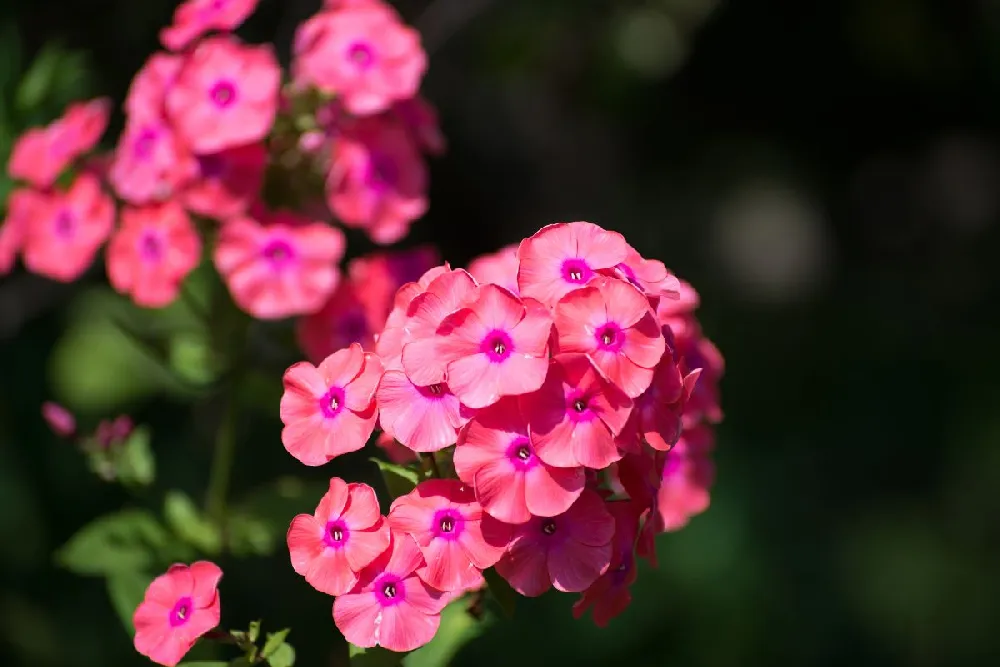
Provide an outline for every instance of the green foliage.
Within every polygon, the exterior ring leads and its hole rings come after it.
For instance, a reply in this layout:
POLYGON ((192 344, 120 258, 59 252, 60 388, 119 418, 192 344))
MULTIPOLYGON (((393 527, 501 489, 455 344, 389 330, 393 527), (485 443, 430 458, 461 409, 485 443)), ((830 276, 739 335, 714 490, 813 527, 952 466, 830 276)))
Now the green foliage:
POLYGON ((501 609, 505 617, 512 618, 515 611, 516 601, 518 594, 513 590, 508 582, 496 572, 495 568, 490 568, 482 572, 491 595, 501 609))
POLYGON ((87 575, 107 575, 119 572, 133 572, 147 570, 158 564, 157 554, 168 555, 172 549, 172 541, 168 532, 151 513, 144 510, 126 510, 98 518, 78 531, 56 554, 57 562, 63 567, 78 574, 87 575))
POLYGON ((381 460, 373 457, 371 461, 377 465, 388 493, 394 499, 406 494, 413 490, 419 482, 419 474, 415 471, 409 468, 381 460))
POLYGON ((113 607, 129 634, 134 634, 134 626, 132 621, 135 610, 144 598, 145 592, 154 577, 144 572, 128 570, 124 570, 107 574, 106 582, 109 598, 113 607))
POLYGON ((164 518, 173 531, 178 537, 207 554, 216 555, 221 551, 222 539, 219 528, 206 518, 202 514, 190 497, 180 491, 174 490, 167 493, 164 502, 164 518))
POLYGON ((221 661, 199 661, 197 662, 183 662, 178 665, 178 667, 225 667, 235 665, 235 661, 231 662, 221 661))
POLYGON ((117 478, 123 485, 141 487, 151 485, 155 478, 155 461, 150 444, 151 436, 148 428, 140 426, 134 429, 125 443, 119 446, 116 456, 116 468, 117 478))
POLYGON ((494 619, 488 616, 478 620, 472 617, 466 610, 467 601, 460 599, 450 604, 443 610, 439 628, 431 642, 407 655, 403 661, 404 667, 447 667, 463 645, 480 635, 494 619))
POLYGON ((306 482, 294 477, 284 477, 249 494, 233 506, 227 525, 228 548, 236 555, 269 555, 283 542, 291 519, 299 513, 311 513, 328 488, 326 484, 314 482, 306 482))
POLYGON ((390 651, 381 647, 376 647, 365 649, 354 645, 350 645, 350 663, 352 667, 397 667, 402 664, 402 660, 405 654, 398 653, 390 651))

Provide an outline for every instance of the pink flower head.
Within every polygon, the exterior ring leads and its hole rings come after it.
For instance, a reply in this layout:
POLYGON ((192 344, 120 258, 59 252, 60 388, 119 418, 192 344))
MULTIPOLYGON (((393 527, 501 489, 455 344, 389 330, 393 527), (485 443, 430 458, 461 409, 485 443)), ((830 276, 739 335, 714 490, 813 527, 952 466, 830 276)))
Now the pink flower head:
POLYGON ((714 466, 709 456, 715 442, 712 429, 705 424, 685 431, 674 447, 666 454, 656 500, 656 507, 663 531, 675 531, 685 526, 690 518, 705 511, 710 503, 709 491, 714 480, 714 466))
POLYGON ((588 222, 552 223, 521 242, 518 251, 519 263, 518 282, 520 295, 534 298, 548 305, 552 306, 567 293, 589 283, 601 269, 612 269, 628 259, 629 246, 621 235, 588 222))
POLYGON ((223 224, 214 256, 215 265, 224 278, 237 305, 258 319, 279 319, 295 315, 316 312, 333 292, 339 281, 338 263, 345 251, 345 238, 340 230, 319 222, 309 223, 287 214, 265 216, 264 224, 251 217, 235 217, 223 224))
POLYGON ((189 565, 175 564, 151 583, 147 589, 144 600, 137 608, 133 617, 135 629, 134 645, 137 651, 154 662, 169 667, 174 667, 194 645, 199 637, 216 627, 220 620, 220 602, 217 587, 223 573, 218 566, 208 561, 199 561, 189 565))
POLYGON ((390 547, 361 573, 358 584, 352 592, 336 597, 333 606, 333 616, 336 626, 350 643, 363 648, 370 648, 378 645, 392 651, 405 652, 418 648, 432 639, 440 624, 440 613, 448 601, 441 592, 428 586, 414 573, 425 565, 421 552, 411 536, 393 532, 390 547))
POLYGON ((457 591, 479 588, 483 581, 481 571, 496 564, 507 548, 511 533, 510 526, 500 522, 482 511, 472 488, 455 479, 431 479, 421 483, 410 493, 394 500, 388 518, 392 531, 411 535, 424 557, 425 565, 416 570, 417 575, 431 587, 444 591, 457 591))
POLYGON ((322 465, 340 455, 361 449, 373 432, 377 418, 374 396, 382 368, 377 357, 365 353, 359 345, 354 344, 331 355, 317 367, 307 362, 296 363, 286 371, 283 378, 284 392, 280 404, 280 415, 283 423, 282 442, 288 452, 305 465, 312 466, 322 465))
POLYGON ((658 323, 646 297, 630 284, 620 280, 602 277, 581 288, 568 293, 556 304, 554 315, 559 351, 587 354, 606 377, 633 399, 646 390, 653 378, 654 369, 665 352, 665 341, 658 323))
POLYGON ((385 111, 395 101, 411 98, 416 95, 427 66, 427 58, 421 46, 419 34, 413 29, 401 23, 396 13, 374 3, 362 3, 342 10, 321 12, 301 25, 295 38, 293 71, 295 80, 338 96, 350 113, 361 117, 385 111))
POLYGON ((675 337, 683 340, 700 336, 700 327, 694 314, 700 303, 700 298, 698 294, 690 284, 684 281, 679 281, 678 297, 674 299, 661 299, 657 305, 657 316, 661 323, 669 327, 675 337))
POLYGON ((462 403, 475 409, 494 404, 500 397, 527 394, 542 387, 549 365, 549 340, 552 324, 548 309, 533 299, 520 300, 502 288, 492 285, 483 285, 479 290, 478 297, 472 304, 449 315, 438 327, 435 336, 410 342, 403 348, 402 363, 408 377, 420 386, 447 380, 452 390, 462 403))
POLYGON ((162 119, 165 112, 165 102, 167 94, 173 85, 184 61, 183 57, 178 55, 158 52, 151 55, 134 77, 128 91, 124 106, 126 113, 130 120, 162 119))
POLYGON ((644 442, 657 451, 668 451, 680 436, 682 425, 682 415, 687 401, 697 382, 700 371, 696 371, 682 378, 678 368, 668 352, 657 367, 650 387, 635 400, 631 416, 619 439, 619 445, 627 451, 634 451, 636 446, 644 442))
POLYGON ((384 116, 363 119, 336 141, 326 186, 328 204, 340 221, 347 226, 365 230, 375 243, 392 244, 405 236, 411 222, 424 214, 428 206, 426 194, 427 178, 425 166, 405 128, 384 116))
POLYGON ((426 153, 433 155, 439 155, 444 153, 446 146, 446 142, 440 128, 436 109, 424 98, 420 95, 397 101, 392 108, 393 112, 410 132, 419 148, 426 153))
POLYGON ((198 38, 211 31, 232 31, 245 21, 257 6, 259 0, 187 0, 178 7, 174 13, 172 25, 161 30, 160 39, 164 46, 170 50, 177 51, 184 49, 198 38))
POLYGON ((176 299, 182 282, 199 263, 201 255, 201 241, 186 212, 176 201, 139 208, 126 207, 121 213, 121 225, 109 243, 107 254, 107 272, 111 285, 119 292, 130 295, 137 305, 154 308, 166 306, 176 299))
POLYGON ((518 592, 527 597, 537 597, 553 587, 562 592, 582 592, 593 584, 608 568, 612 558, 615 521, 597 492, 586 489, 565 513, 549 518, 537 517, 515 528, 509 549, 496 566, 496 571, 518 592))
POLYGON ((472 411, 460 402, 446 383, 436 383, 425 386, 415 385, 402 371, 388 370, 382 377, 376 395, 382 429, 400 443, 416 452, 431 452, 440 450, 455 443, 458 437, 458 432, 470 419, 472 411))
POLYGON ((613 550, 609 568, 596 582, 587 589, 573 607, 573 616, 578 619, 590 608, 595 625, 599 627, 606 627, 610 620, 622 613, 631 603, 630 586, 635 583, 637 576, 635 553, 635 546, 639 527, 640 509, 634 503, 619 501, 605 504, 615 521, 615 534, 612 542, 613 550))
POLYGON ((13 268, 17 256, 23 248, 27 233, 30 227, 45 223, 48 213, 48 196, 29 188, 20 188, 14 190, 9 196, 7 204, 7 215, 0 230, 0 276, 9 273, 13 268))
POLYGON ((552 517, 563 513, 577 500, 584 488, 585 479, 583 467, 555 468, 544 463, 535 454, 529 438, 527 425, 515 398, 504 398, 492 406, 477 413, 463 432, 454 454, 454 467, 459 478, 474 488, 478 499, 487 513, 497 519, 512 524, 523 524, 533 517, 552 517))
POLYGON ((643 258, 634 248, 629 247, 627 259, 618 265, 611 271, 606 271, 610 275, 625 279, 644 293, 656 299, 661 297, 671 300, 679 299, 680 282, 665 266, 662 262, 643 258))
POLYGON ((354 281, 347 279, 342 280, 326 304, 318 312, 299 318, 297 328, 297 335, 300 346, 312 362, 318 363, 331 354, 354 343, 358 343, 366 351, 373 351, 374 347, 373 333, 359 295, 359 290, 354 281))
POLYGON ((331 478, 328 492, 322 498, 313 514, 298 514, 292 521, 287 534, 287 541, 293 569, 318 591, 335 596, 347 593, 357 584, 360 571, 370 564, 388 548, 390 541, 389 525, 380 514, 378 502, 374 490, 366 484, 356 483, 349 484, 338 478, 331 478))
POLYGON ((71 104, 64 115, 46 127, 30 129, 17 140, 12 149, 7 171, 12 178, 24 181, 37 188, 49 188, 72 161, 95 146, 106 129, 111 109, 110 101, 106 98, 98 98, 88 102, 71 104))
POLYGON ((385 324, 394 302, 395 295, 403 285, 417 281, 430 269, 441 262, 437 249, 430 245, 423 245, 411 249, 373 253, 353 259, 348 266, 348 273, 352 282, 365 288, 359 291, 359 297, 363 303, 373 330, 381 330, 385 324))
POLYGON ((72 413, 64 407, 54 402, 49 401, 42 404, 42 415, 51 430, 57 435, 64 438, 72 436, 76 430, 76 420, 72 413))
POLYGON ((89 174, 80 174, 67 192, 54 192, 46 196, 43 204, 26 231, 23 254, 24 264, 30 271, 63 282, 71 282, 84 273, 93 261, 96 254, 112 230, 115 215, 114 204, 110 197, 103 192, 97 179, 89 174))
POLYGON ((161 118, 137 116, 128 120, 120 138, 108 171, 108 178, 116 193, 127 202, 138 205, 170 198, 183 182, 187 181, 195 172, 196 165, 191 155, 178 139, 171 128, 161 118))
POLYGON ((201 42, 187 57, 166 99, 167 113, 178 134, 194 153, 209 154, 259 141, 270 131, 277 109, 281 71, 270 46, 246 46, 230 37, 211 37, 201 42))
POLYGON ((267 163, 267 150, 262 143, 253 143, 243 146, 239 146, 217 153, 195 156, 197 169, 192 180, 181 194, 184 205, 192 212, 221 221, 244 213, 260 192, 267 163))
POLYGON ((582 466, 601 470, 622 457, 615 443, 615 436, 621 432, 630 414, 631 400, 617 387, 603 378, 587 356, 578 354, 565 354, 554 358, 544 385, 538 392, 521 397, 521 408, 528 419, 532 444, 538 457, 547 464, 558 467, 582 466))
POLYGON ((469 264, 468 271, 480 284, 492 283, 504 288, 515 295, 519 294, 517 280, 519 264, 516 245, 510 245, 496 252, 478 257, 469 264))

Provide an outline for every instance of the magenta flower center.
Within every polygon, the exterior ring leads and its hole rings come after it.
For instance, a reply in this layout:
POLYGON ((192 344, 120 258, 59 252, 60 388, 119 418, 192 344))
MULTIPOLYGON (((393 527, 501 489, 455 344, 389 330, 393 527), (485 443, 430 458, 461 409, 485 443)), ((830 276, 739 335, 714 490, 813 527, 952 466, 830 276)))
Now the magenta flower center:
POLYGON ((147 232, 141 236, 139 244, 139 253, 143 260, 149 262, 157 262, 162 259, 164 250, 163 241, 158 235, 153 232, 147 232))
POLYGON ((193 602, 190 596, 186 596, 179 599, 174 606, 169 616, 169 622, 171 627, 177 627, 184 624, 189 621, 193 610, 193 602))
POLYGON ((133 157, 138 160, 145 160, 149 158, 153 152, 159 137, 159 132, 155 129, 151 127, 146 127, 138 135, 135 140, 132 147, 133 157))
POLYGON ((320 407, 321 411, 326 418, 334 418, 344 409, 345 393, 344 389, 337 386, 330 388, 324 396, 319 399, 320 407))
POLYGON ((219 109, 224 109, 232 105, 237 100, 237 88, 233 82, 226 80, 219 80, 210 88, 209 95, 211 100, 219 109))
POLYGON ((618 325, 611 322, 609 322, 595 330, 595 338, 599 349, 611 351, 618 351, 624 343, 625 338, 624 333, 618 325))
POLYGON ((362 41, 356 41, 349 46, 346 53, 349 61, 358 69, 363 71, 368 69, 374 64, 375 56, 374 50, 369 43, 362 41))
POLYGON ((486 335, 482 341, 480 351, 488 356, 491 362, 496 363, 504 361, 513 353, 514 349, 513 342, 508 334, 502 330, 493 330, 486 335))
POLYGON ((391 574, 385 574, 376 583, 374 587, 376 598, 381 606, 386 607, 393 606, 398 604, 405 600, 405 585, 401 578, 391 574))
POLYGON ((544 535, 551 536, 555 534, 557 529, 556 523, 554 519, 549 518, 542 521, 541 526, 541 531, 544 535))
POLYGON ((589 396, 581 392, 574 392, 567 396, 567 409, 566 411, 568 419, 573 422, 584 422, 591 421, 595 415, 591 408, 589 396))
POLYGON ((445 385, 436 383, 428 386, 418 388, 419 393, 425 398, 432 399, 439 399, 445 394, 445 385))
POLYGON ((435 537, 447 540, 453 540, 457 539, 464 529, 465 518, 458 512, 453 509, 445 509, 436 511, 433 517, 431 528, 432 533, 435 537))
POLYGON ((561 273, 564 280, 572 284, 582 285, 588 282, 592 277, 594 272, 585 261, 579 258, 565 259, 561 267, 561 273))
POLYGON ((291 244, 282 239, 273 239, 265 245, 261 252, 264 258, 271 264, 273 269, 280 270, 292 263, 295 257, 295 252, 291 244))
POLYGON ((70 209, 64 208, 58 212, 53 222, 54 230, 56 235, 64 239, 69 239, 74 235, 76 228, 76 224, 75 217, 70 209))
POLYGON ((327 523, 324 535, 324 543, 329 547, 336 549, 342 548, 345 544, 349 535, 349 530, 345 524, 341 521, 332 521, 327 523))
POLYGON ((530 442, 527 437, 520 437, 511 442, 506 451, 506 456, 516 469, 520 471, 526 470, 535 466, 538 462, 531 447, 530 442))

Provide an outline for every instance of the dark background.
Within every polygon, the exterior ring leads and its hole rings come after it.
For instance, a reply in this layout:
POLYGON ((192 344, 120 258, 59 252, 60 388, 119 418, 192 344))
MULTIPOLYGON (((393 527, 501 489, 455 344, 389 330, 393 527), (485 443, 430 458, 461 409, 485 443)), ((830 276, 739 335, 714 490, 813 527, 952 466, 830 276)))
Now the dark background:
MULTIPOLYGON (((439 107, 450 151, 432 164, 431 209, 403 245, 434 239, 454 265, 514 241, 553 221, 586 219, 620 231, 645 255, 660 258, 701 291, 703 326, 727 360, 713 505, 681 532, 660 538, 660 569, 642 571, 631 608, 602 632, 569 616, 573 596, 552 594, 519 604, 516 620, 496 624, 462 651, 455 666, 875 665, 1000 665, 1000 403, 998 171, 997 121, 1000 108, 1000 4, 986 0, 843 0, 838 2, 761 0, 401 0, 395 6, 423 32, 432 61, 423 92, 439 107)), ((101 356, 78 327, 89 309, 82 284, 62 288, 20 273, 0 280, 0 649, 4 665, 141 665, 98 580, 77 577, 52 566, 50 553, 94 516, 136 501, 91 477, 81 456, 47 432, 38 414, 40 402, 55 397, 91 420, 127 411, 153 426, 161 487, 179 486, 196 495, 204 486, 210 443, 184 402, 164 393, 124 353, 101 356)), ((0 81, 8 98, 19 67, 53 40, 76 54, 48 109, 0 118, 4 143, 27 123, 50 120, 67 99, 105 93, 119 101, 177 4, 165 0, 7 1, 0 10, 0 81)), ((296 577, 281 552, 270 560, 224 561, 223 621, 236 627, 259 615, 274 626, 290 624, 303 667, 322 664, 335 638, 327 600, 296 577)), ((250 416, 240 443, 237 493, 280 472, 303 472, 281 448, 276 399, 250 416)), ((274 41, 284 57, 296 23, 319 2, 265 0, 241 33, 253 41, 274 41)), ((316 479, 358 463, 352 459, 313 475, 316 479)))

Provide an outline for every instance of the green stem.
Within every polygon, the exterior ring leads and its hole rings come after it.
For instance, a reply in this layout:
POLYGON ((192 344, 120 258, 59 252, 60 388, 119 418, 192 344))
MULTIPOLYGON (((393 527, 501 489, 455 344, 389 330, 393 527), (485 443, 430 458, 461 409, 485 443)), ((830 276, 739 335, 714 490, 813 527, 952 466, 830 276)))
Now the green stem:
POLYGON ((440 479, 442 476, 435 456, 433 453, 423 454, 424 461, 428 464, 432 477, 440 479))
POLYGON ((226 502, 235 454, 237 418, 237 402, 235 394, 227 397, 227 405, 216 438, 215 448, 210 475, 206 506, 207 516, 219 526, 223 524, 226 506, 226 502))

